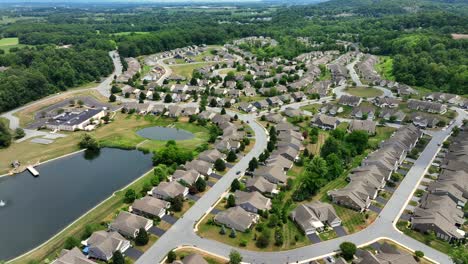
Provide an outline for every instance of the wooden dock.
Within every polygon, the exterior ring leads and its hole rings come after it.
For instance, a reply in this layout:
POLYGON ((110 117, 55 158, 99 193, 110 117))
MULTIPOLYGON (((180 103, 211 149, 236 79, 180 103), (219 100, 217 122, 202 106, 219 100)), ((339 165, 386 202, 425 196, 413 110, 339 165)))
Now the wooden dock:
POLYGON ((32 166, 28 166, 27 169, 32 175, 36 177, 39 176, 39 172, 32 166))

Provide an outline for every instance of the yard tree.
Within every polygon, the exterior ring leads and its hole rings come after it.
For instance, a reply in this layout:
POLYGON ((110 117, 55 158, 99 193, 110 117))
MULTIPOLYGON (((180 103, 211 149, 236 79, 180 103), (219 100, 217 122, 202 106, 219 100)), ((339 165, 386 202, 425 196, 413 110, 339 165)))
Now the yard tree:
POLYGON ((70 237, 67 237, 64 243, 64 248, 69 250, 75 247, 79 247, 80 245, 80 240, 72 236, 68 236, 70 237))
POLYGON ((149 237, 147 232, 144 228, 140 228, 137 237, 135 238, 135 242, 138 246, 142 246, 147 244, 149 240, 149 237))
POLYGON ((146 94, 142 92, 139 94, 139 100, 143 101, 144 100, 146 99, 146 94))
POLYGON ((167 261, 170 263, 174 262, 177 258, 177 257, 176 253, 172 250, 168 253, 167 257, 167 261))
POLYGON ((112 264, 125 264, 125 259, 121 252, 118 250, 117 250, 113 253, 112 260, 112 264))
POLYGON ((221 109, 221 115, 225 115, 226 113, 226 111, 224 107, 221 109))
POLYGON ((116 96, 113 94, 112 93, 109 97, 109 102, 115 102, 116 100, 116 96))
POLYGON ((229 195, 227 201, 227 205, 228 207, 232 207, 236 206, 235 202, 235 198, 234 195, 230 194, 232 195, 229 195))
POLYGON ((18 127, 18 128, 15 129, 15 137, 16 139, 23 138, 25 135, 25 133, 23 129, 18 127))
POLYGON ((158 92, 154 92, 153 94, 153 98, 151 98, 155 101, 157 101, 161 100, 160 93, 158 92))
POLYGON ((263 229, 260 235, 260 237, 259 235, 256 242, 256 246, 260 248, 265 248, 269 245, 270 241, 271 234, 270 229, 266 228, 264 229, 263 229))
POLYGON ((416 250, 415 253, 415 259, 418 261, 422 258, 424 257, 424 252, 420 251, 421 250, 416 250))
POLYGON ((195 183, 195 186, 199 193, 200 192, 204 192, 206 189, 206 181, 201 177, 199 177, 195 183))
POLYGON ((132 189, 128 189, 125 194, 124 201, 126 203, 133 203, 133 202, 136 198, 136 192, 132 189))
POLYGON ((282 246, 284 241, 282 229, 280 228, 276 228, 275 231, 274 235, 275 237, 275 246, 282 246))
POLYGON ((329 180, 332 180, 340 176, 343 172, 344 170, 342 161, 334 152, 326 157, 326 162, 328 166, 328 170, 327 177, 329 180))
POLYGON ((215 161, 214 167, 216 171, 225 171, 226 167, 225 161, 223 159, 219 158, 215 161))
POLYGON ((237 157, 236 153, 232 150, 230 151, 229 152, 227 156, 226 161, 230 162, 234 162, 237 158, 237 157))
POLYGON ((340 249, 344 258, 347 260, 352 260, 354 255, 356 252, 356 245, 350 242, 344 242, 340 244, 340 249))
POLYGON ((241 189, 241 184, 240 182, 237 178, 232 181, 230 191, 233 192, 234 192, 241 189))
POLYGON ((244 137, 242 141, 243 141, 243 142, 246 146, 250 145, 250 139, 246 137, 244 137))
POLYGON ((113 93, 113 94, 121 92, 121 89, 115 85, 114 84, 111 88, 111 93, 113 93))
POLYGON ((468 263, 468 253, 467 246, 465 245, 460 245, 456 247, 452 247, 452 248, 449 253, 449 255, 455 264, 463 264, 468 263))
POLYGON ((184 199, 183 199, 182 195, 178 195, 172 199, 171 200, 171 209, 176 212, 178 212, 182 211, 184 199))
POLYGON ((237 251, 235 250, 231 250, 230 254, 229 255, 229 264, 239 264, 241 263, 243 258, 242 258, 241 254, 237 251))
POLYGON ((237 235, 235 229, 233 228, 231 228, 231 232, 229 236, 231 238, 236 238, 237 235))
POLYGON ((166 94, 164 100, 165 103, 171 103, 172 101, 172 96, 170 94, 166 94))
POLYGON ((225 226, 223 225, 222 225, 220 230, 219 233, 219 234, 224 235, 226 234, 225 226))
POLYGON ((83 135, 79 143, 79 147, 83 149, 87 149, 91 151, 97 151, 100 149, 100 145, 98 141, 92 136, 89 134, 87 133, 83 135))
POLYGON ((212 100, 211 98, 210 104, 209 102, 210 107, 216 107, 217 106, 217 102, 215 98, 213 98, 212 100))
POLYGON ((258 166, 258 162, 256 158, 254 156, 249 162, 248 166, 248 170, 250 171, 254 171, 258 166))
POLYGON ((347 142, 356 150, 357 154, 362 154, 364 151, 368 144, 368 136, 367 132, 358 130, 352 132, 345 136, 345 141, 347 142))

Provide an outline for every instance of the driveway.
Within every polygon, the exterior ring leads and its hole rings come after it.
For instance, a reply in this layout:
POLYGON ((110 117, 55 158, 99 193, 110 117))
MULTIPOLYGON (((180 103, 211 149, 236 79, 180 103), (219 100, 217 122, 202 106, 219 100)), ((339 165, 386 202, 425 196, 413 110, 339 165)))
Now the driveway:
POLYGON ((212 177, 219 180, 219 179, 223 178, 221 177, 223 176, 216 173, 212 173, 212 175, 211 173, 209 177, 212 177))
POLYGON ((132 247, 130 247, 123 253, 127 256, 134 260, 138 260, 143 254, 143 252, 139 250, 132 247))
POLYGON ((333 227, 333 229, 337 235, 339 237, 347 235, 347 233, 343 226, 335 226, 337 227, 333 227))
POLYGON ((210 214, 217 215, 220 211, 221 213, 221 210, 216 208, 213 208, 210 212, 210 214))
POLYGON ((172 225, 176 223, 178 219, 170 215, 164 215, 162 218, 162 220, 172 225))
POLYGON ((378 215, 382 210, 383 209, 379 207, 372 204, 369 206, 369 210, 370 210, 377 213, 378 215))
POLYGON ((188 193, 187 198, 194 201, 197 201, 201 198, 195 195, 189 194, 188 193))
POLYGON ((147 231, 150 233, 159 237, 163 235, 166 231, 158 227, 154 226, 153 226, 147 231))
POLYGON ((310 241, 315 244, 316 243, 320 243, 321 241, 320 237, 315 233, 311 234, 308 234, 307 236, 310 241))

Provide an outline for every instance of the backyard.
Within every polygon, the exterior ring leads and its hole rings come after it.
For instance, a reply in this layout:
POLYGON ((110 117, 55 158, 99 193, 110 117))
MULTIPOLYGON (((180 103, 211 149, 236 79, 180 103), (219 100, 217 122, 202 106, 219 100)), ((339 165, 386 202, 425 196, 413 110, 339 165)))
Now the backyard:
POLYGON ((170 67, 172 70, 174 75, 182 76, 188 79, 190 79, 192 76, 193 70, 196 69, 209 65, 213 64, 209 62, 197 62, 195 63, 190 63, 178 65, 170 65, 170 67))

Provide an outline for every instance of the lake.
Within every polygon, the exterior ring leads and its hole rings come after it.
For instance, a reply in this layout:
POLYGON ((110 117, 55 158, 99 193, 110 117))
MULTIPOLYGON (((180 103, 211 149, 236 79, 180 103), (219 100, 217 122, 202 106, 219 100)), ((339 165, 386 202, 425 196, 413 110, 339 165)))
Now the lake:
POLYGON ((153 127, 148 127, 137 131, 136 133, 142 137, 153 140, 159 140, 163 141, 172 140, 186 140, 191 139, 195 136, 192 133, 185 130, 174 128, 155 126, 153 127))
POLYGON ((10 259, 20 255, 36 247, 46 241, 96 205, 136 179, 144 173, 151 169, 152 165, 151 155, 134 150, 132 151, 108 148, 103 148, 98 155, 87 155, 83 152, 45 163, 36 167, 40 175, 36 178, 26 171, 18 175, 0 177, 0 198, 7 203, 5 207, 0 207, 0 260, 10 259))

